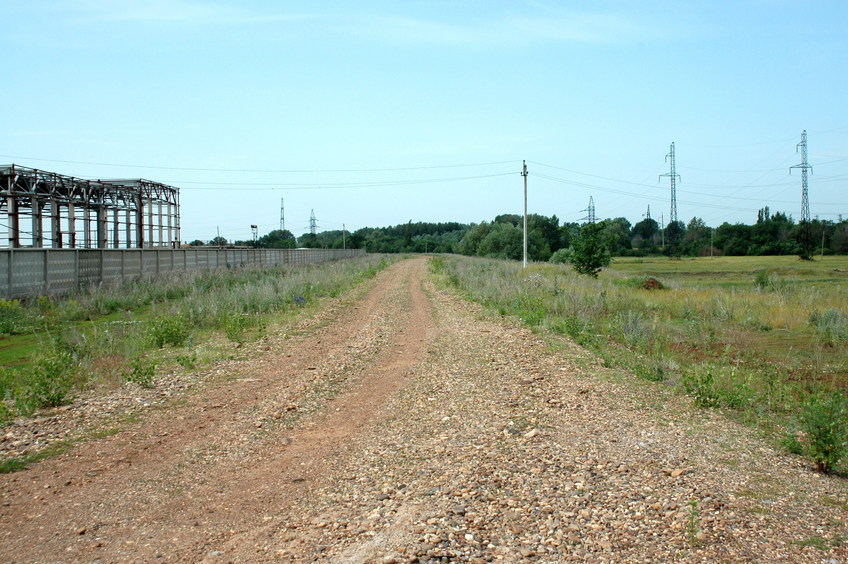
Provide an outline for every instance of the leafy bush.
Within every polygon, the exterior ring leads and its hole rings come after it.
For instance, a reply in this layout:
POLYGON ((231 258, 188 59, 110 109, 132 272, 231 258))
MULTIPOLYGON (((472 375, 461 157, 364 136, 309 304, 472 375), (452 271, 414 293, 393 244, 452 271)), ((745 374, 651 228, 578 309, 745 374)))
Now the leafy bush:
POLYGON ((19 412, 25 415, 30 415, 38 409, 45 407, 55 407, 66 404, 71 400, 73 387, 79 371, 78 364, 72 356, 64 351, 54 350, 37 360, 24 378, 25 385, 19 390, 15 400, 16 406, 19 412))
POLYGON ((176 362, 186 370, 190 370, 194 368, 197 363, 197 354, 194 350, 190 355, 177 355, 175 358, 176 362))
POLYGON ((250 317, 242 314, 232 314, 226 316, 222 324, 224 329, 225 334, 229 340, 239 343, 244 342, 244 333, 252 324, 250 317))
POLYGON ((577 316, 569 316, 562 319, 561 323, 556 327, 556 331, 564 333, 572 339, 576 341, 579 338, 586 328, 586 324, 577 316))
POLYGON ((138 357, 131 362, 131 369, 122 373, 124 380, 134 383, 146 389, 151 389, 155 386, 154 381, 156 364, 141 357, 138 357))
POLYGON ((554 252, 550 257, 549 262, 553 263, 562 264, 569 264, 571 261, 571 250, 567 248, 561 248, 554 252))
POLYGON ((184 316, 180 315, 164 316, 164 315, 155 318, 148 323, 148 335, 151 341, 157 348, 161 348, 168 344, 174 346, 180 346, 186 343, 191 333, 191 329, 189 324, 184 316))
POLYGON ((687 394, 692 396, 696 405, 705 408, 715 408, 720 406, 720 398, 716 388, 713 375, 711 371, 698 370, 686 373, 682 379, 684 388, 687 394))
POLYGON ((16 334, 25 333, 33 330, 33 322, 30 314, 20 301, 15 299, 11 300, 0 299, 0 335, 5 334, 16 334))
POLYGON ((817 466, 822 472, 831 472, 848 453, 848 401, 842 391, 830 391, 832 392, 811 394, 804 406, 801 413, 800 427, 805 436, 803 451, 817 466))
POLYGON ((682 376, 682 382, 686 393, 692 396, 696 405, 705 408, 716 408, 723 407, 737 409, 745 407, 751 399, 752 395, 749 380, 737 378, 736 367, 731 367, 724 372, 720 367, 708 365, 696 366, 682 376))

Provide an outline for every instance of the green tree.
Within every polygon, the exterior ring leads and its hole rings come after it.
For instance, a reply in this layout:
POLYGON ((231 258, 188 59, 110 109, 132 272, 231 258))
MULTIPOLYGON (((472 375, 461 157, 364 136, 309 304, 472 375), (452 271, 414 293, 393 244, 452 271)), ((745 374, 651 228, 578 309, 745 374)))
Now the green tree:
POLYGON ((686 231, 686 227, 683 221, 678 220, 674 222, 670 222, 666 228, 666 239, 668 246, 667 251, 669 256, 680 257, 682 252, 681 244, 682 244, 686 231))
MULTIPOLYGON (((559 220, 556 215, 549 217, 536 214, 532 214, 528 216, 528 230, 533 231, 538 231, 543 238, 550 251, 555 251, 563 247, 563 239, 562 232, 559 225, 559 220)), ((545 258, 539 257, 539 260, 548 260, 545 258)))
POLYGON ((582 226, 577 236, 572 243, 571 260, 574 270, 581 274, 586 274, 596 278, 599 271, 610 264, 611 256, 608 244, 604 236, 605 224, 601 223, 588 223, 582 226))
POLYGON ((631 243, 633 248, 637 248, 646 251, 655 251, 660 237, 660 230, 658 222, 651 218, 647 218, 633 225, 631 232, 631 243))
POLYGON ((683 239, 682 252, 689 256, 708 256, 711 237, 711 230, 701 218, 693 217, 690 221, 687 226, 685 235, 683 239))
POLYGON ((608 219, 601 222, 604 226, 604 238, 608 243, 610 248, 610 252, 618 256, 624 253, 631 248, 631 224, 626 218, 620 217, 613 219, 608 219))
POLYGON ((523 226, 523 215, 513 214, 503 214, 495 217, 493 223, 497 224, 502 223, 506 224, 510 224, 517 227, 523 226))
POLYGON ((289 230, 274 230, 257 239, 256 246, 259 248, 272 248, 276 249, 283 248, 296 248, 296 241, 294 236, 289 230))
POLYGON ((842 221, 844 222, 834 225, 831 240, 831 249, 836 254, 844 254, 848 253, 848 222, 842 221))
POLYGON ((492 228, 490 224, 486 222, 481 223, 473 226, 465 235, 458 245, 458 252, 464 255, 473 256, 478 255, 478 249, 481 242, 488 235, 492 228))
POLYGON ((520 260, 523 254, 523 230, 510 223, 494 223, 490 231, 480 243, 476 255, 485 257, 505 259, 520 260))
POLYGON ((767 207, 758 212, 758 222, 749 228, 751 246, 748 250, 748 254, 767 255, 774 255, 793 254, 797 252, 796 244, 790 237, 793 225, 792 220, 783 213, 779 212, 772 215, 767 207))

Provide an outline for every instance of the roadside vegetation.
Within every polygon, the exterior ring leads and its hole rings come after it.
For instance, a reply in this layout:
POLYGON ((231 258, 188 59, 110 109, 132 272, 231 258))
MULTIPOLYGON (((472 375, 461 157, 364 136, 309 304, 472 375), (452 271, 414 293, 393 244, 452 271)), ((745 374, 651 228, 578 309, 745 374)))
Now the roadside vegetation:
POLYGON ((90 389, 111 389, 129 381, 144 387, 154 387, 159 371, 178 368, 190 369, 226 357, 235 347, 263 336, 271 325, 285 319, 293 310, 312 306, 320 298, 336 295, 375 275, 393 260, 379 255, 369 255, 357 258, 313 265, 290 265, 278 267, 184 272, 165 277, 144 279, 118 286, 99 287, 68 297, 54 298, 42 297, 31 300, 0 300, 0 426, 20 416, 30 416, 40 409, 60 406, 71 401, 76 393, 90 389), (222 341, 224 346, 200 347, 205 343, 222 341))
POLYGON ((806 455, 823 471, 848 471, 848 276, 848 257, 829 257, 811 262, 792 257, 732 257, 673 260, 661 258, 617 259, 596 278, 578 275, 569 265, 535 263, 525 270, 518 262, 453 256, 431 258, 431 268, 468 297, 501 315, 515 316, 536 330, 562 334, 597 354, 606 365, 624 368, 638 377, 671 387, 691 397, 699 407, 720 409, 742 422, 757 427, 790 451, 806 455))
MULTIPOLYGON (((799 223, 785 213, 772 213, 767 206, 758 211, 755 224, 725 223, 714 227, 708 226, 701 218, 693 217, 688 222, 678 221, 663 225, 648 217, 633 225, 624 217, 602 219, 597 222, 596 236, 602 239, 609 255, 615 257, 639 257, 662 256, 687 257, 710 256, 753 256, 802 255, 807 259, 820 256, 848 254, 848 220, 831 221, 815 219, 808 223, 799 223)), ((366 227, 351 233, 344 231, 327 231, 317 234, 303 234, 298 240, 301 246, 323 248, 364 248, 371 253, 451 253, 489 258, 521 260, 523 253, 523 217, 516 214, 500 214, 492 220, 473 224, 412 222, 389 227, 374 228, 366 227)), ((574 222, 561 222, 556 215, 529 214, 528 219, 528 253, 530 260, 561 262, 573 248, 582 228, 581 224, 574 222)), ((242 241, 236 243, 264 248, 294 246, 294 237, 288 232, 274 231, 256 241, 242 241)), ((227 241, 212 241, 224 245, 227 241)))

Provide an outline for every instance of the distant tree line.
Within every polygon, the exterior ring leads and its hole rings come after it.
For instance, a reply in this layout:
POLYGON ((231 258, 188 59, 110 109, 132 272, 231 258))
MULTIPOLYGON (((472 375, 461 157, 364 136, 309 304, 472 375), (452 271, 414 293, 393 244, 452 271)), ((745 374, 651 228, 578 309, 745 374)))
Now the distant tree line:
MULTIPOLYGON (((653 219, 645 219, 633 225, 623 217, 601 220, 594 229, 610 256, 638 256, 661 255, 673 256, 774 255, 848 254, 848 220, 839 222, 814 220, 807 224, 794 222, 791 217, 779 212, 772 214, 767 207, 759 210, 756 222, 750 225, 724 223, 714 228, 708 227, 702 219, 694 217, 687 223, 679 221, 663 226, 653 219)), ((237 241, 233 244, 262 248, 364 248, 371 253, 453 253, 476 256, 520 260, 523 254, 523 216, 515 214, 505 214, 477 224, 410 222, 394 226, 377 228, 365 227, 352 232, 337 230, 314 234, 306 233, 297 238, 289 231, 275 230, 253 241, 237 241)), ((532 261, 548 261, 559 250, 558 257, 564 256, 574 243, 582 227, 577 223, 561 223, 557 217, 532 214, 528 216, 528 256, 532 261)), ((227 244, 226 240, 216 238, 208 244, 227 244)))

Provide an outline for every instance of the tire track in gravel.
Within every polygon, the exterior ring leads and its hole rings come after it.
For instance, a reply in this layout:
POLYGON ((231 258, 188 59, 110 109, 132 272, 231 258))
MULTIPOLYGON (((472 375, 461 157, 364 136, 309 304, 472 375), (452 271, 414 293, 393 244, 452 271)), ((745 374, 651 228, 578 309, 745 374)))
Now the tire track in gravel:
POLYGON ((332 471, 303 504, 276 517, 285 526, 262 538, 256 537, 241 561, 354 563, 527 562, 848 562, 848 487, 839 477, 819 475, 761 441, 744 427, 693 407, 688 399, 603 366, 598 359, 563 338, 538 335, 512 321, 493 318, 478 307, 430 285, 438 333, 410 383, 388 401, 386 418, 364 433, 356 450, 332 471), (817 548, 804 540, 819 539, 817 548))
POLYGON ((381 273, 367 295, 335 320, 297 342, 285 341, 277 352, 252 361, 224 365, 237 378, 184 399, 185 405, 158 410, 115 436, 82 444, 71 452, 21 472, 2 477, 0 559, 7 561, 186 561, 217 560, 236 550, 243 555, 257 536, 276 529, 275 516, 282 508, 291 508, 313 488, 316 481, 344 458, 363 430, 373 424, 385 402, 404 384, 411 367, 422 357, 435 334, 429 303, 421 288, 421 275, 427 264, 421 259, 401 262, 381 273), (301 401, 316 413, 305 413, 291 429, 282 424, 301 401))

